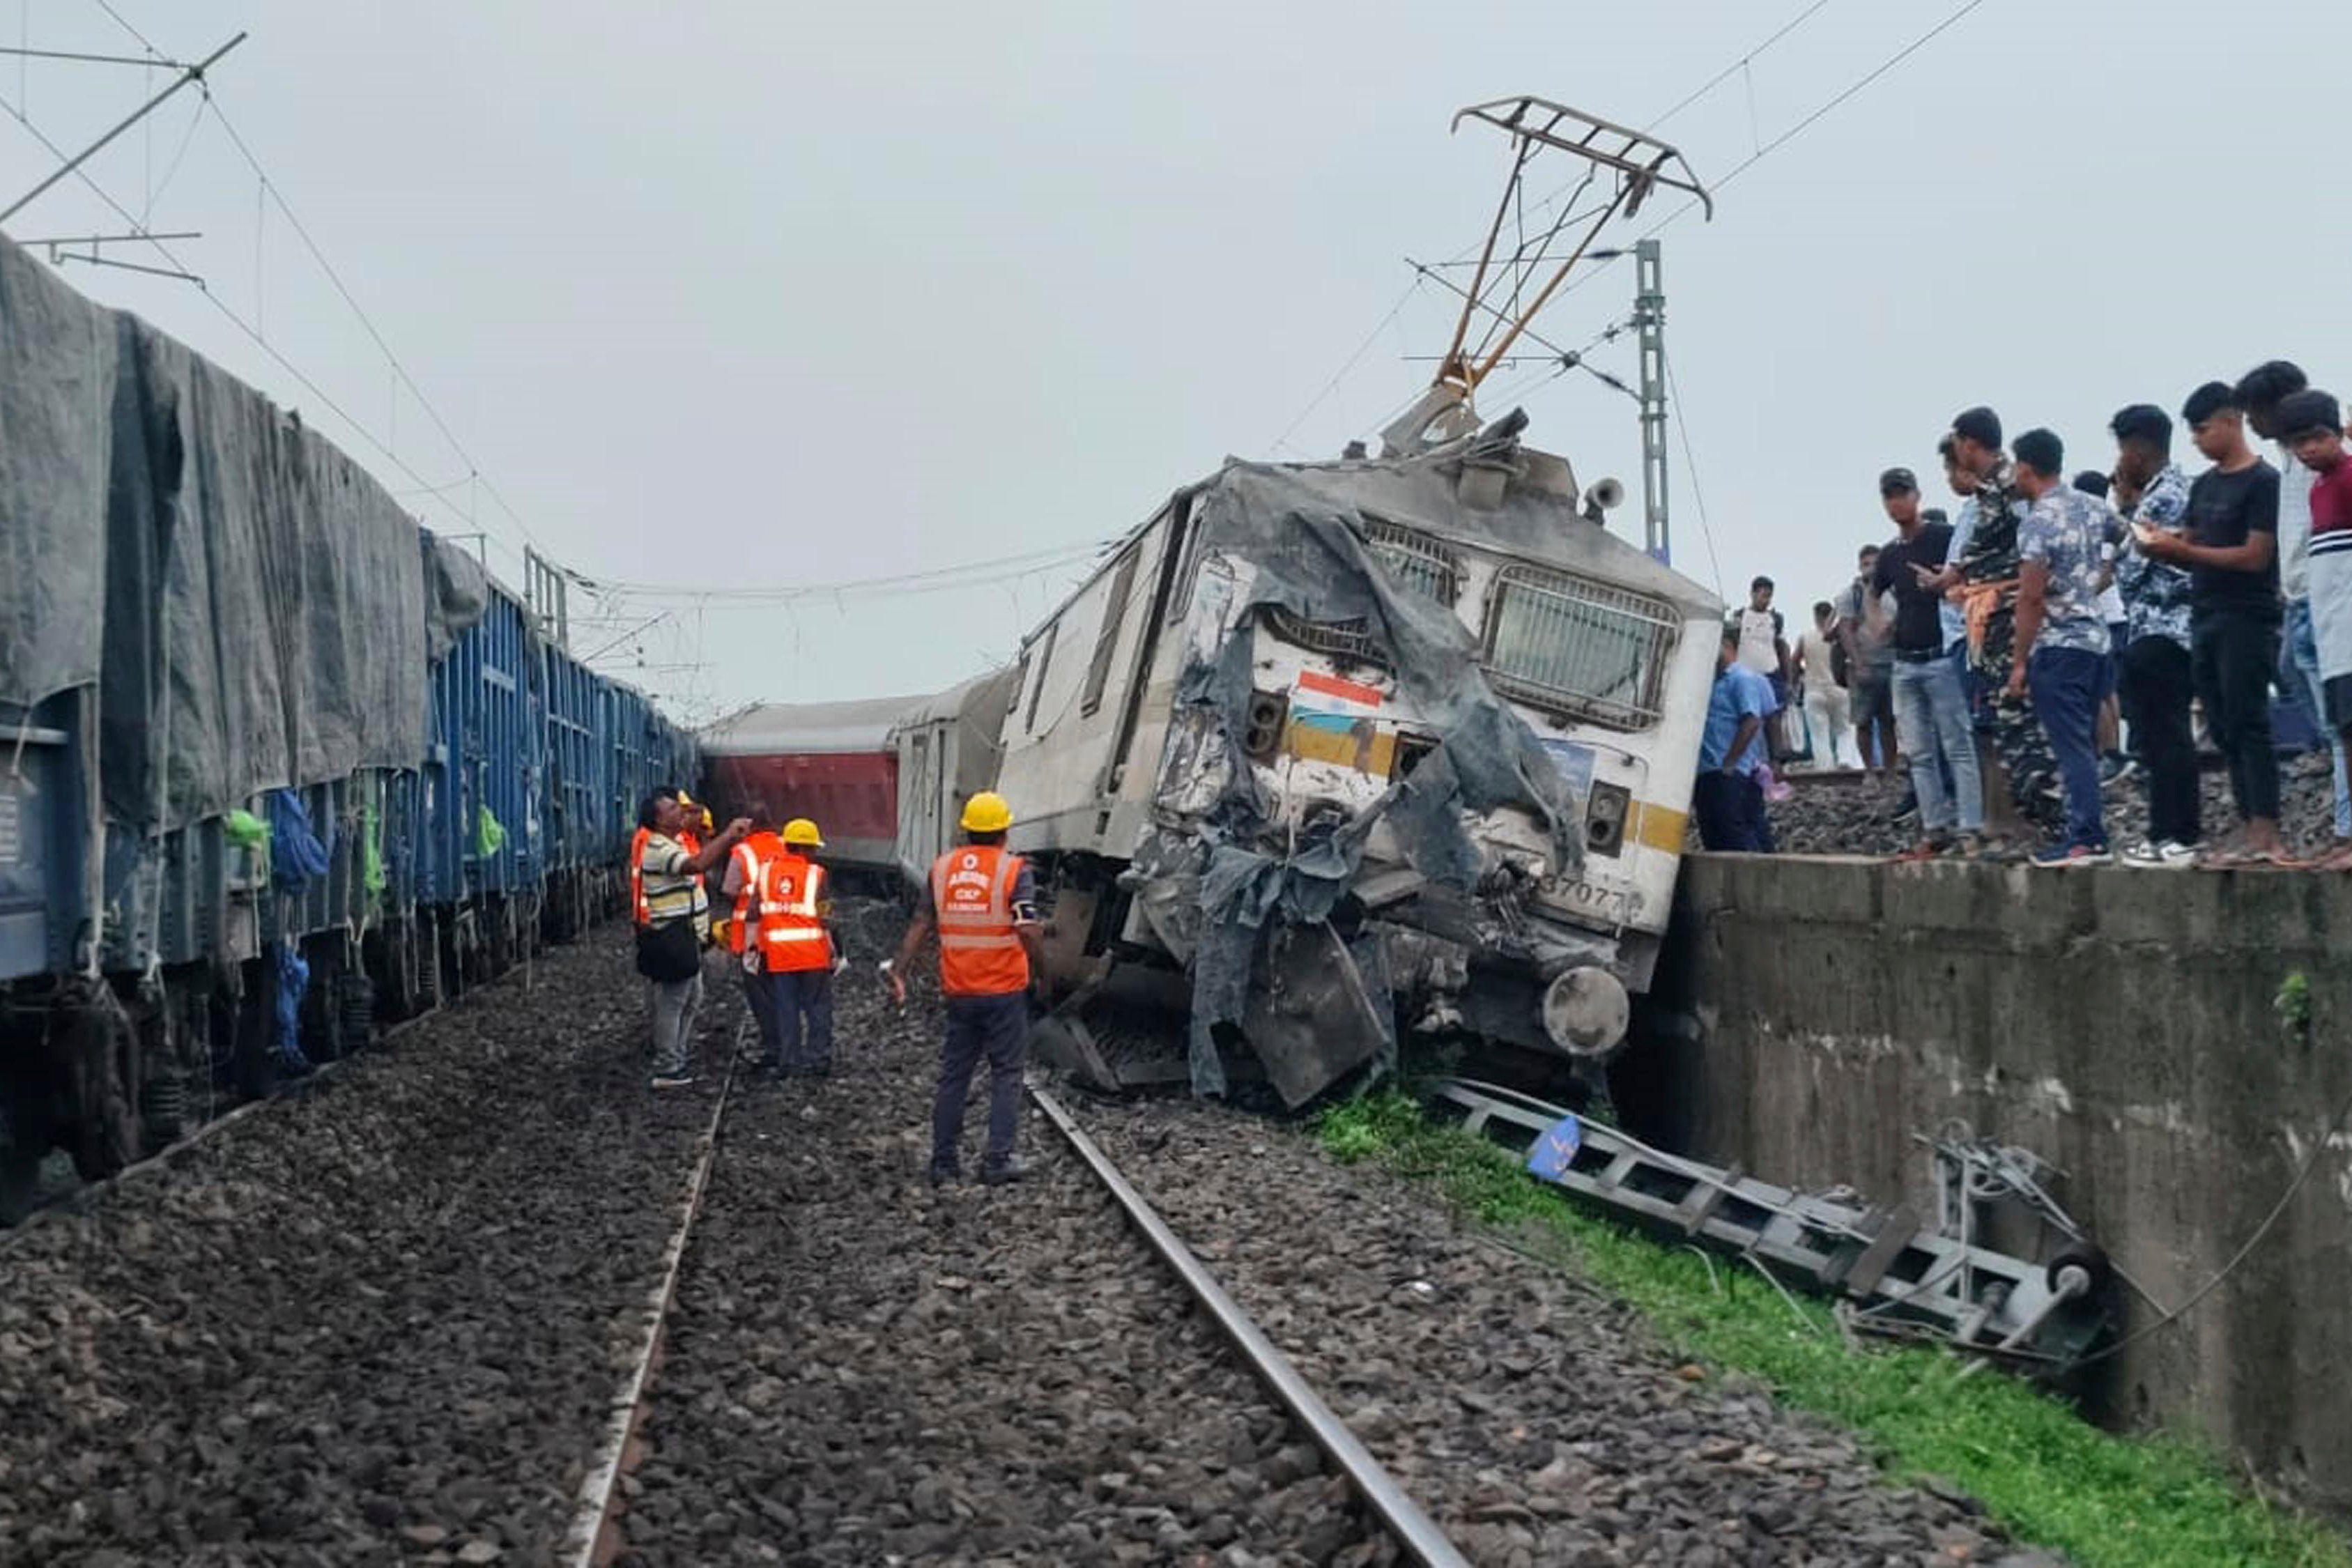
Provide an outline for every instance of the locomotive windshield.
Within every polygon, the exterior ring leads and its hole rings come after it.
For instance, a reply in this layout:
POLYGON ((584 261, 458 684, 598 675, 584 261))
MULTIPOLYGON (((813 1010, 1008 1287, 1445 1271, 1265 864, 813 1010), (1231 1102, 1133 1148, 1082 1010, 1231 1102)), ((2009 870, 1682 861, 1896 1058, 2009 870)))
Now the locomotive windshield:
POLYGON ((1651 596, 1543 568, 1514 563, 1499 574, 1489 597, 1484 667, 1497 691, 1532 707, 1608 728, 1629 731, 1646 728, 1658 721, 1663 677, 1675 644, 1679 619, 1673 606, 1651 596))

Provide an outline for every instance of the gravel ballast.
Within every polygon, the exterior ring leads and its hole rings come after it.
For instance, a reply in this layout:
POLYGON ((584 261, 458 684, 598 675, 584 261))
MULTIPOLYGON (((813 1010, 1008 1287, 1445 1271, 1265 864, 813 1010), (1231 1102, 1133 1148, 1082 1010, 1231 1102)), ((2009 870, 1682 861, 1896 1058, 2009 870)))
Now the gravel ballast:
MULTIPOLYGON (((1902 779, 1866 783, 1858 778, 1810 781, 1792 773, 1790 798, 1768 807, 1779 853, 1894 856, 1911 848, 1920 837, 1917 819, 1895 820, 1906 792, 1902 779)), ((2307 856, 2324 852, 2333 842, 2332 778, 2324 753, 2281 760, 2281 833, 2294 853, 2307 856)), ((2128 779, 2104 792, 2105 821, 2110 842, 2118 851, 2145 838, 2148 821, 2144 779, 2128 779)), ((2225 772, 2209 771, 2200 775, 2201 821, 2209 843, 2235 829, 2238 820, 2225 772)), ((2042 837, 2029 830, 2017 847, 2022 853, 2041 846, 2042 837)), ((2207 758, 2208 767, 2218 767, 2219 758, 2207 758)))
MULTIPOLYGON (((1058 1136, 1024 1107, 1030 1179, 1017 1186, 930 1189, 925 1179, 930 1078, 940 1025, 935 1002, 889 1009, 867 963, 840 983, 835 1077, 737 1089, 706 1207, 693 1234, 648 1421, 645 1465, 625 1481, 625 1563, 1391 1563, 1394 1547, 1366 1526, 1350 1491, 1257 1384, 1058 1136)), ((983 1107, 974 1100, 965 1168, 974 1169, 983 1107)))
POLYGON ((1475 1563, 1506 1565, 1998 1563, 2045 1561, 2002 1542, 1966 1498, 1891 1484, 1838 1428, 1778 1407, 1764 1391, 1683 1364, 1654 1342, 1630 1309, 1460 1226, 1429 1196, 1377 1170, 1333 1165, 1302 1133, 1185 1101, 1090 1106, 1079 1113, 1090 1131, 1378 1457, 1475 1563))
MULTIPOLYGON (((551 1563, 635 1340, 709 1104, 651 1098, 646 1087, 646 1012, 624 931, 606 930, 492 987, 404 1032, 391 1047, 354 1060, 316 1091, 267 1106, 207 1137, 167 1167, 133 1177, 0 1241, 0 1564, 551 1563)), ((724 1040, 738 1005, 715 994, 705 1027, 724 1040)))

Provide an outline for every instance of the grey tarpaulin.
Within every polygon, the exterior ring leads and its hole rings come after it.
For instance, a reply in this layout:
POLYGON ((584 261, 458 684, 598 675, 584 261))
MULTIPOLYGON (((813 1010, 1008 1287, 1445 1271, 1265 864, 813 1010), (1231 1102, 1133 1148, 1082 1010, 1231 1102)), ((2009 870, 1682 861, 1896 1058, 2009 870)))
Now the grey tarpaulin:
POLYGON ((20 248, 0 239, 0 700, 26 706, 98 679, 103 623, 94 610, 101 594, 116 338, 114 323, 20 248))
POLYGON ((424 530, 421 539, 425 565, 425 607, 427 658, 436 663, 445 656, 461 633, 483 617, 489 605, 489 581, 485 568, 458 544, 424 530))
POLYGON ((319 783, 363 767, 417 767, 426 752, 428 622, 446 638, 482 612, 481 576, 452 568, 389 494, 348 458, 251 388, 135 317, 101 307, 64 287, 16 247, 0 239, 0 529, 14 569, 0 580, 0 696, 39 696, 97 679, 100 686, 102 786, 110 817, 134 827, 171 826, 228 810, 263 788, 319 783))
POLYGON ((1470 512, 1454 499, 1459 458, 1414 458, 1397 462, 1294 468, 1233 462, 1191 495, 1204 559, 1241 563, 1239 600, 1226 614, 1227 635, 1213 658, 1192 658, 1182 672, 1161 775, 1161 805, 1206 776, 1223 784, 1214 802, 1188 802, 1181 830, 1164 816, 1136 861, 1196 895, 1200 919, 1193 925, 1191 1068, 1195 1093, 1223 1092, 1213 1031, 1240 1021, 1261 936, 1273 922, 1327 920, 1349 889, 1373 826, 1383 818, 1410 865, 1434 882, 1467 892, 1490 868, 1464 816, 1517 805, 1550 827, 1558 866, 1580 865, 1584 808, 1527 723, 1486 681, 1476 637, 1449 606, 1398 585, 1364 541, 1374 518, 1571 569, 1604 564, 1613 581, 1628 578, 1680 604, 1695 592, 1687 583, 1575 516, 1572 500, 1517 489, 1497 509, 1470 512), (1314 623, 1358 622, 1441 743, 1412 773, 1352 819, 1313 825, 1293 847, 1269 835, 1266 805, 1238 744, 1253 688, 1253 611, 1275 606, 1314 623))

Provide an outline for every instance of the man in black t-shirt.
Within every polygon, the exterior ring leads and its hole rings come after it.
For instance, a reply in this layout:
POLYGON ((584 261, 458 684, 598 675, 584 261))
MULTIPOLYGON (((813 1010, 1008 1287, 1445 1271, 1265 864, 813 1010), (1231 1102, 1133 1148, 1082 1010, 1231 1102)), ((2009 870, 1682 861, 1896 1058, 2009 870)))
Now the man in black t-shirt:
POLYGON ((1927 858, 1956 846, 1971 854, 1979 847, 1984 826, 1981 782, 1969 706, 1958 667, 1945 647, 1939 584, 1953 532, 1948 524, 1922 520, 1917 479, 1908 468, 1895 468, 1880 476, 1881 500, 1898 534, 1879 552, 1872 581, 1872 614, 1883 623, 1882 595, 1892 593, 1896 605, 1891 630, 1884 627, 1892 653, 1892 695, 1902 747, 1909 758, 1911 783, 1919 808, 1922 837, 1906 858, 1927 858))
POLYGON ((2221 864, 2284 863, 2277 826, 2280 788, 2269 715, 2270 684, 2276 665, 2281 613, 2276 542, 2281 475, 2252 449, 2232 387, 2215 381, 2191 394, 2181 412, 2200 452, 2215 465, 2191 483, 2184 535, 2135 524, 2137 543, 2147 557, 2187 566, 2190 573, 2191 676, 2211 734, 2226 761, 2242 826, 2233 842, 2223 845, 2211 858, 2221 864))

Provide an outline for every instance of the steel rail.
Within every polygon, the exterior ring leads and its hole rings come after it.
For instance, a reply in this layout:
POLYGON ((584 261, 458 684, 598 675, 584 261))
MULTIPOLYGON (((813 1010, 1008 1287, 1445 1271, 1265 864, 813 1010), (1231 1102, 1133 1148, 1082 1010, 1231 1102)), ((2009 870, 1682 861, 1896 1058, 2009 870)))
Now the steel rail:
POLYGON ((698 1155, 688 1179, 678 1224, 665 1248, 660 1279, 646 1298, 643 1335, 629 1373, 612 1404, 605 1439, 583 1479, 572 1520, 565 1533, 562 1560, 579 1568, 600 1568, 618 1555, 620 1541, 612 1533, 620 1517, 619 1498, 621 1479, 635 1466, 630 1451, 648 1405, 690 1233, 699 1215, 719 1145, 719 1134, 751 1019, 741 1019, 729 1048, 729 1067, 709 1123, 698 1142, 698 1155))
POLYGON ((1054 1097, 1040 1086, 1030 1084, 1028 1093, 1118 1203, 1156 1252, 1181 1279, 1250 1366, 1333 1462, 1412 1558, 1428 1568, 1468 1568, 1468 1561, 1312 1389, 1280 1349, 1276 1347, 1054 1097))

